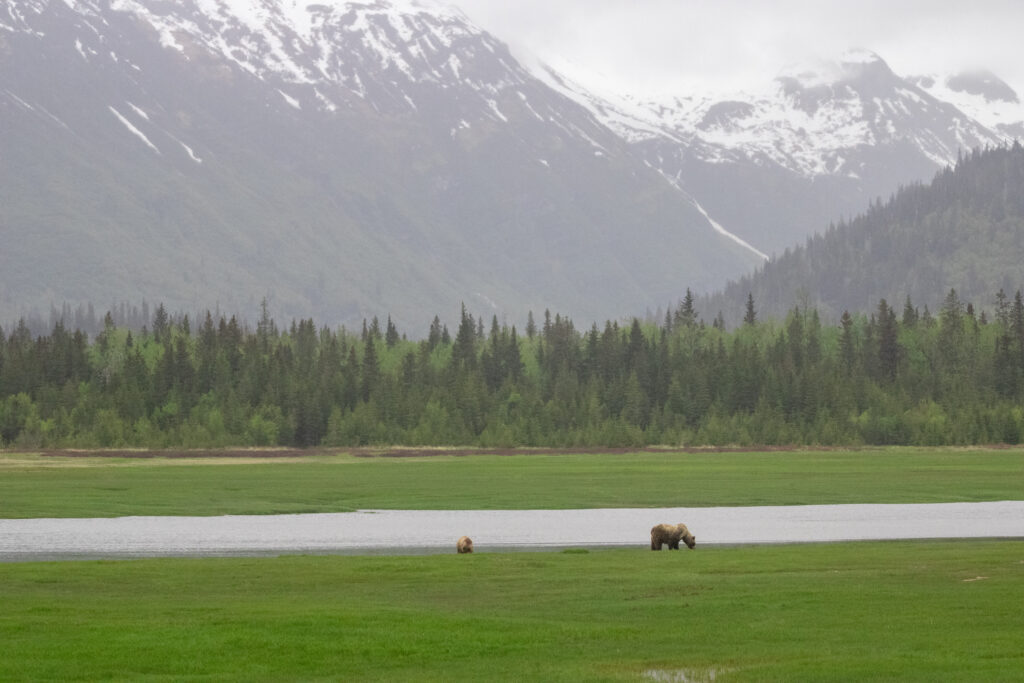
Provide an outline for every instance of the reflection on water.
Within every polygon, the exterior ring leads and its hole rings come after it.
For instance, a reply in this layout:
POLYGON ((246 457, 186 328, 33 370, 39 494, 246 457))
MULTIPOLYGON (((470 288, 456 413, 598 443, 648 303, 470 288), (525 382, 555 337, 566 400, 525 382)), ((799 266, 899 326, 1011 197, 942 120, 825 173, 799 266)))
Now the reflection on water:
POLYGON ((656 524, 685 522, 697 538, 697 551, 704 545, 817 542, 849 540, 966 537, 1024 537, 1024 501, 906 505, 833 505, 763 507, 490 511, 404 511, 384 510, 326 514, 199 517, 132 517, 101 519, 52 519, 0 520, 0 561, 97 557, 137 557, 199 555, 257 556, 287 553, 406 554, 455 552, 455 541, 464 534, 473 538, 476 552, 612 546, 649 547, 649 529, 656 524))

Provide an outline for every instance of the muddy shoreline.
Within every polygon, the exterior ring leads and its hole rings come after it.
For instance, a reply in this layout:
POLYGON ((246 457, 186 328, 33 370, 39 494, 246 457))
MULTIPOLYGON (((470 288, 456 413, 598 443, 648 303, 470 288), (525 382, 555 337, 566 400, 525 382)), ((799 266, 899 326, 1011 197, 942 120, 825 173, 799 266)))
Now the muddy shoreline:
MULTIPOLYGON (((655 454, 706 454, 804 452, 851 452, 881 450, 879 446, 781 446, 704 446, 586 447, 558 448, 528 447, 504 448, 442 447, 367 447, 345 448, 335 447, 293 448, 155 449, 52 449, 25 452, 48 458, 151 459, 290 459, 330 457, 347 455, 359 458, 424 458, 444 456, 527 456, 592 455, 655 454)), ((1021 448, 1007 443, 970 446, 970 450, 1008 450, 1021 448)))
POLYGON ((865 447, 822 447, 758 446, 754 447, 630 447, 556 448, 401 448, 325 448, 303 449, 282 448, 250 449, 159 449, 106 449, 90 450, 68 449, 32 451, 35 455, 49 458, 202 459, 242 459, 312 458, 345 455, 361 458, 423 458, 443 456, 548 456, 589 454, 602 455, 645 453, 661 454, 740 453, 858 451, 865 447))

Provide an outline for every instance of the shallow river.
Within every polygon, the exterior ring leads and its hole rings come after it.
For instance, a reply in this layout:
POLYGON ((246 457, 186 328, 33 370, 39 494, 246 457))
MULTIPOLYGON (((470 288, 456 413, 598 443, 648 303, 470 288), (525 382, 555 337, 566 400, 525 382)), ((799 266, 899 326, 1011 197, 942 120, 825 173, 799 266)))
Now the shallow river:
POLYGON ((660 522, 685 522, 697 539, 697 549, 704 545, 818 542, 850 540, 986 537, 1024 538, 1024 500, 986 503, 823 505, 756 507, 494 511, 469 510, 449 511, 364 511, 349 513, 251 516, 0 520, 0 561, 110 557, 251 555, 294 553, 389 553, 453 552, 457 537, 470 535, 478 552, 544 548, 614 546, 648 547, 650 527, 660 522))

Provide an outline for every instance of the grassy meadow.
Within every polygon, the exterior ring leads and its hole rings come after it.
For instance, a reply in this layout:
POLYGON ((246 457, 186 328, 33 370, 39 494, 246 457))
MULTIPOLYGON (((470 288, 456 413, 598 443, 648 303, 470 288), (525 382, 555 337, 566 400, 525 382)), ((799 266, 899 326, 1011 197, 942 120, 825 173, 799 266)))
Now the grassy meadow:
POLYGON ((709 680, 1018 680, 1024 665, 1024 541, 943 541, 711 548, 669 553, 633 550, 386 557, 297 556, 259 559, 174 559, 97 562, 0 564, 0 643, 0 680, 247 680, 542 681, 709 680))
POLYGON ((341 453, 323 453, 297 458, 165 458, 54 457, 28 453, 0 453, 0 518, 253 514, 336 512, 363 509, 536 509, 782 505, 845 503, 906 503, 963 502, 1024 499, 1024 449, 956 449, 892 448, 848 451, 793 451, 750 453, 682 453, 479 455, 466 454, 408 458, 363 458, 341 453))
MULTIPOLYGON (((1015 680, 1024 668, 1024 540, 951 540, 728 547, 657 553, 636 549, 389 556, 304 556, 0 563, 0 681, 74 680, 189 681, 444 681, 1015 680)), ((0 453, 0 518, 189 514, 198 515, 341 511, 365 508, 426 509, 504 509, 984 501, 1024 498, 1024 451, 1020 450, 882 449, 827 452, 443 455, 420 458, 361 458, 342 453, 320 453, 298 458, 119 458, 0 453)))

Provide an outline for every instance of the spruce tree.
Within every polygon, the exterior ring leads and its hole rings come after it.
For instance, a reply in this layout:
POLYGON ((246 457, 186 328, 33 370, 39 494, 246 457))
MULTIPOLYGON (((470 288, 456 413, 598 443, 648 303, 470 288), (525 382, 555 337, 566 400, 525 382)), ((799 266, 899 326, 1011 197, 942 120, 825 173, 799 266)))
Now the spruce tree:
POLYGON ((398 331, 392 320, 390 315, 388 315, 386 327, 385 340, 386 346, 389 348, 393 348, 398 342, 400 338, 398 331))
POLYGON ((475 322, 472 315, 468 313, 464 304, 462 304, 460 323, 456 336, 452 352, 452 362, 457 367, 474 367, 476 359, 475 345, 477 336, 475 322))
POLYGON ((883 299, 879 301, 877 320, 877 336, 879 368, 883 378, 890 381, 895 379, 898 371, 901 354, 901 348, 898 342, 898 326, 895 312, 883 299))
POLYGON ((914 308, 911 301, 911 297, 907 295, 903 311, 901 323, 905 328, 913 327, 917 323, 919 316, 917 309, 914 308))
POLYGON ((856 353, 855 344, 853 334, 853 319, 848 310, 844 311, 840 322, 842 331, 839 342, 840 356, 843 369, 847 375, 852 374, 855 361, 856 353))
POLYGON ((368 401, 379 381, 379 365, 375 348, 373 335, 370 335, 366 341, 362 363, 362 372, 360 389, 360 393, 363 401, 368 401))
POLYGON ((748 293, 748 296, 746 304, 746 310, 743 320, 745 325, 752 326, 756 324, 756 313, 752 293, 748 293))
POLYGON ((433 350, 441 341, 442 334, 441 323, 439 317, 435 315, 429 329, 427 342, 429 349, 433 350))
POLYGON ((169 333, 169 317, 162 303, 160 303, 154 315, 153 324, 153 334, 155 339, 159 342, 164 343, 169 333))
POLYGON ((690 288, 687 288, 685 297, 677 308, 674 323, 687 327, 693 327, 696 323, 696 313, 694 303, 694 296, 690 288))
MULTIPOLYGON (((269 349, 269 342, 272 337, 276 336, 277 330, 273 320, 270 315, 268 302, 265 296, 261 301, 260 310, 260 318, 257 325, 257 336, 260 344, 260 348, 265 352, 269 349)), ((209 310, 206 317, 210 317, 209 310)))

